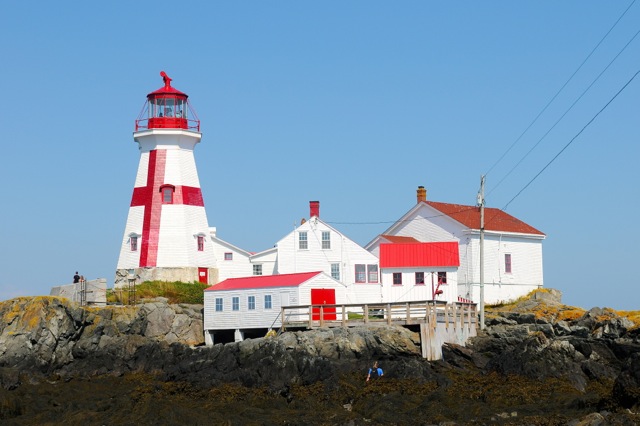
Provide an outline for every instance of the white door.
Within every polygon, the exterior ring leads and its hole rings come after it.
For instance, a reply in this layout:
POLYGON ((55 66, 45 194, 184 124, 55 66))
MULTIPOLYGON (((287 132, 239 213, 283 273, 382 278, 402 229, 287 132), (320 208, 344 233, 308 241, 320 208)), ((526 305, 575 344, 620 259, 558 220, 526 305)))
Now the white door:
POLYGON ((289 306, 290 302, 290 293, 288 292, 282 292, 280 293, 281 299, 281 307, 288 306, 289 306))

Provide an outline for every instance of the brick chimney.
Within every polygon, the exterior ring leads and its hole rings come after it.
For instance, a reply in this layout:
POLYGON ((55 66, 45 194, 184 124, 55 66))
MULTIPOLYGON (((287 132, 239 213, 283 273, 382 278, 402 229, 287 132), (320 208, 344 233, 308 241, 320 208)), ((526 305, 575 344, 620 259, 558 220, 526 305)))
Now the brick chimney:
POLYGON ((310 218, 315 216, 319 218, 320 204, 320 202, 318 201, 311 201, 309 202, 310 212, 310 218))
POLYGON ((417 203, 424 202, 426 202, 427 198, 427 190, 423 187, 425 186, 419 186, 417 190, 417 203))

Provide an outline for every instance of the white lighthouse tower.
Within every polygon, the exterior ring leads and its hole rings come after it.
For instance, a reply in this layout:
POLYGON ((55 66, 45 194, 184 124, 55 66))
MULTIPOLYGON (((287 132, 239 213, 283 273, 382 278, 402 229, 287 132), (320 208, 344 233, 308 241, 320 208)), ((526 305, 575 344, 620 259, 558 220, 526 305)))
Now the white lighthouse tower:
POLYGON ((146 103, 136 122, 134 140, 139 145, 140 159, 116 272, 115 283, 117 287, 134 280, 138 282, 150 280, 191 282, 196 281, 208 283, 216 263, 193 151, 195 146, 201 140, 200 123, 188 100, 188 95, 175 89, 166 73, 161 72, 165 86, 148 94, 146 103))

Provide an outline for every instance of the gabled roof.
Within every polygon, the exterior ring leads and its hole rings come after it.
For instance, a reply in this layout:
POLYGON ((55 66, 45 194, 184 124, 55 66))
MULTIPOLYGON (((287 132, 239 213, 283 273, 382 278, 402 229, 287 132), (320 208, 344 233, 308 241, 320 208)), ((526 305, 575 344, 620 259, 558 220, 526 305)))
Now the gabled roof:
MULTIPOLYGON (((480 227, 480 208, 473 206, 427 201, 420 201, 391 226, 381 235, 377 236, 363 247, 369 251, 384 238, 388 238, 390 233, 397 232, 402 225, 415 217, 422 208, 427 208, 434 209, 442 214, 432 214, 428 212, 427 219, 443 216, 460 223, 464 227, 473 230, 479 231, 480 227)), ((516 234, 520 234, 537 235, 533 238, 545 238, 545 234, 533 227, 499 209, 485 207, 485 230, 499 233, 508 232, 516 234)))
POLYGON ((344 238, 348 238, 341 232, 329 224, 318 217, 313 215, 309 220, 302 223, 295 229, 288 233, 277 242, 276 246, 281 242, 287 239, 292 233, 299 232, 302 230, 312 230, 314 226, 315 226, 319 223, 328 228, 331 232, 344 238))
MULTIPOLYGON (((501 210, 496 208, 485 207, 485 230, 489 231, 508 232, 530 234, 545 235, 545 234, 531 226, 501 210)), ((459 222, 470 229, 480 229, 480 207, 429 201, 420 201, 426 204, 459 222)))
POLYGON ((235 278, 230 278, 225 280, 204 290, 206 291, 233 290, 267 288, 280 287, 297 287, 314 277, 322 273, 320 272, 309 272, 305 273, 300 273, 273 275, 255 276, 235 278))
POLYGON ((386 235, 380 235, 380 237, 390 242, 391 243, 397 244, 412 243, 418 243, 421 242, 413 237, 402 236, 386 235))
POLYGON ((211 235, 212 240, 216 240, 219 244, 236 251, 244 254, 248 257, 252 254, 251 253, 228 242, 220 238, 216 235, 211 235))
POLYGON ((259 252, 251 253, 250 256, 251 260, 256 259, 266 255, 268 255, 274 252, 277 252, 277 247, 275 246, 259 252))
POLYGON ((456 267, 460 265, 459 254, 459 246, 457 242, 427 242, 423 243, 412 243, 390 244, 384 243, 380 244, 380 268, 419 267, 456 267))

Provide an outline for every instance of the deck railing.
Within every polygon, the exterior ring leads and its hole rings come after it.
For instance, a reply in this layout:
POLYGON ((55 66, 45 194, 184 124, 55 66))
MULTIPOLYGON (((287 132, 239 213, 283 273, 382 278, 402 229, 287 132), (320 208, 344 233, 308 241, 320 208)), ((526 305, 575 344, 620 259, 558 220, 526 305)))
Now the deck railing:
POLYGON ((281 307, 282 328, 295 327, 315 328, 322 327, 341 327, 371 324, 404 325, 428 322, 433 323, 443 323, 447 326, 454 325, 477 327, 477 311, 475 303, 459 302, 449 304, 443 301, 427 300, 423 301, 416 301, 385 303, 346 304, 320 304, 289 306, 281 307))

